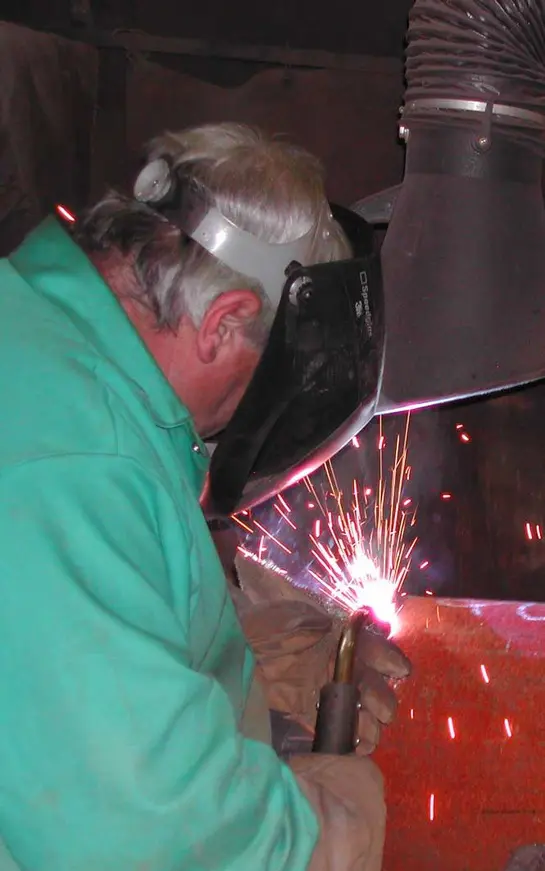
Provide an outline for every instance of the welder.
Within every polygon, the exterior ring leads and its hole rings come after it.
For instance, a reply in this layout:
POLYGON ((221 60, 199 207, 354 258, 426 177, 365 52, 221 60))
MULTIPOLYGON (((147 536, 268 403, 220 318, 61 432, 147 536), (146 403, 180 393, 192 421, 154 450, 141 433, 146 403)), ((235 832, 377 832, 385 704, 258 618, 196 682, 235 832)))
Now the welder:
MULTIPOLYGON (((369 252, 358 258, 327 203, 319 164, 303 150, 240 126, 225 124, 165 135, 151 144, 130 196, 111 192, 77 220, 73 231, 47 218, 0 267, 0 587, 0 713, 0 869, 35 871, 278 871, 380 869, 385 816, 381 775, 368 757, 307 754, 283 762, 269 744, 269 708, 254 677, 254 658, 243 635, 205 519, 224 516, 279 489, 328 457, 373 416, 382 364, 383 337, 378 269, 369 252)), ((289 657, 297 654, 289 635, 327 638, 329 629, 292 602, 290 625, 283 610, 277 633, 271 611, 240 611, 258 651, 269 641, 289 657)), ((394 647, 380 664, 361 649, 368 686, 383 687, 381 674, 402 676, 408 667, 394 647)), ((372 722, 390 716, 380 711, 381 688, 360 700, 372 722)))

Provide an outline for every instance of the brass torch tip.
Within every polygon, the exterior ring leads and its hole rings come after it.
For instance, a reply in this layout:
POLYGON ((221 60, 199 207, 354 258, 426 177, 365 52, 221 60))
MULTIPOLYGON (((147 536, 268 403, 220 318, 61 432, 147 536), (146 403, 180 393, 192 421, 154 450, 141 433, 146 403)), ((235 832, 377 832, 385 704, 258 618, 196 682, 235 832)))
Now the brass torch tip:
POLYGON ((371 612, 367 609, 362 609, 352 614, 341 633, 338 646, 334 670, 333 681, 337 683, 352 683, 354 678, 355 658, 359 634, 361 630, 372 622, 372 617, 371 612))

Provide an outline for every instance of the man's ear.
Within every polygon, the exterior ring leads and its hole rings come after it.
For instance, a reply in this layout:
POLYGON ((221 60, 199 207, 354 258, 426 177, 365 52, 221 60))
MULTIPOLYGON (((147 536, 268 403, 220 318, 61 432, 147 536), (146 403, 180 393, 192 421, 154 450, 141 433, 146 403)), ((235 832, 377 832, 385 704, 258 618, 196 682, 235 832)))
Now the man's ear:
POLYGON ((197 352, 202 363, 210 363, 214 361, 223 346, 237 338, 260 313, 262 306, 261 301, 256 293, 248 289, 226 291, 214 300, 208 308, 197 332, 197 352))

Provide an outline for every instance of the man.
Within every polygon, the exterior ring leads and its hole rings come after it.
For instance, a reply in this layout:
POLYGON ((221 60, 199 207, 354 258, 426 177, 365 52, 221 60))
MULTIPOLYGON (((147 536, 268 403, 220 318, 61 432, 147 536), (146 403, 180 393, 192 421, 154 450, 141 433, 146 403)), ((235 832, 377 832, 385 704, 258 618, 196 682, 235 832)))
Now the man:
POLYGON ((307 263, 337 259, 349 254, 345 238, 329 214, 318 164, 306 153, 236 125, 218 125, 164 137, 151 147, 152 172, 139 177, 133 198, 109 194, 77 224, 74 240, 52 218, 42 224, 0 268, 0 470, 1 689, 0 794, 1 871, 257 871, 379 869, 385 825, 381 777, 369 759, 306 756, 284 765, 266 742, 268 721, 253 690, 253 667, 198 500, 208 462, 203 440, 226 428, 256 368, 275 313, 265 283, 229 266, 229 251, 209 252, 205 237, 197 241, 188 206, 182 209, 186 228, 149 205, 167 186, 169 172, 206 190, 215 211, 259 241, 278 246, 305 237, 307 263))

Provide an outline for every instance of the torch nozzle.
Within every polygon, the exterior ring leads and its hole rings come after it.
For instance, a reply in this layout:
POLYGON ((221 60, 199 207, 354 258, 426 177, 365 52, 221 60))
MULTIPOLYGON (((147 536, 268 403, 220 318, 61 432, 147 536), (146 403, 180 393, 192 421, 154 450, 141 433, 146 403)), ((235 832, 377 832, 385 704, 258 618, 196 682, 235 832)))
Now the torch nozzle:
POLYGON ((379 627, 371 609, 365 608, 354 613, 343 627, 340 637, 335 661, 333 679, 321 689, 313 748, 314 753, 344 754, 353 753, 357 743, 358 719, 360 689, 355 673, 356 655, 360 631, 374 626, 381 634, 389 636, 389 626, 386 633, 384 624, 379 627))
POLYGON ((372 616, 368 610, 362 609, 351 616, 341 633, 338 645, 334 668, 333 683, 353 683, 357 644, 360 631, 372 622, 372 616))
POLYGON ((360 610, 351 616, 343 628, 339 640, 334 669, 333 679, 321 689, 313 748, 313 752, 335 754, 348 754, 354 751, 357 741, 358 710, 360 690, 355 678, 355 662, 359 634, 363 627, 373 621, 371 614, 368 610, 360 610))

